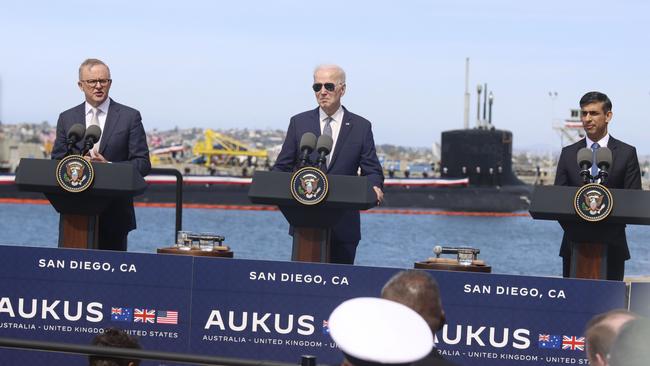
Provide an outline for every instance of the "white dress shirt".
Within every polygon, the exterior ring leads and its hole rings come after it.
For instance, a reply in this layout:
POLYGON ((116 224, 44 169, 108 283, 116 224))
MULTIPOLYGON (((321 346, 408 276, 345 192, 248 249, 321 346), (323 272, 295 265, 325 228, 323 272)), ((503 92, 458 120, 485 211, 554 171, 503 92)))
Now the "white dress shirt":
MULTIPOLYGON (((110 102, 110 98, 107 98, 104 102, 97 107, 98 115, 99 126, 102 132, 100 138, 96 144, 98 151, 102 139, 104 134, 105 126, 107 115, 109 108, 110 102)), ((86 115, 85 113, 85 123, 87 129, 91 125, 92 117, 92 109, 95 108, 86 101, 85 106, 86 115)))

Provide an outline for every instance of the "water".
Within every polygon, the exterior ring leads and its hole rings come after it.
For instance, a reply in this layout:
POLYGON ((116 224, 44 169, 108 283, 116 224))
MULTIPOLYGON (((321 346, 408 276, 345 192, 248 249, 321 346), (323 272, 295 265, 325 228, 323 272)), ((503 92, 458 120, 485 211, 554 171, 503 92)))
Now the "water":
MULTIPOLYGON (((561 228, 556 222, 535 220, 528 217, 489 217, 377 214, 362 214, 362 240, 358 249, 356 263, 360 265, 405 268, 412 268, 414 262, 423 260, 433 255, 432 249, 435 245, 452 246, 469 246, 481 249, 479 257, 492 266, 493 273, 544 276, 561 276, 561 259, 558 255, 562 234, 561 228)), ((279 211, 252 211, 193 209, 184 209, 183 214, 183 229, 198 232, 208 231, 215 232, 226 237, 225 243, 233 249, 236 258, 287 261, 291 255, 291 239, 288 235, 288 225, 279 211)), ((58 231, 58 214, 48 205, 0 204, 0 230, 3 234, 0 244, 56 247, 58 231)), ((170 246, 174 243, 174 210, 165 208, 136 208, 138 229, 129 234, 129 252, 155 253, 156 248, 170 246)), ((650 226, 634 226, 626 228, 632 259, 626 262, 626 276, 650 275, 650 226)))

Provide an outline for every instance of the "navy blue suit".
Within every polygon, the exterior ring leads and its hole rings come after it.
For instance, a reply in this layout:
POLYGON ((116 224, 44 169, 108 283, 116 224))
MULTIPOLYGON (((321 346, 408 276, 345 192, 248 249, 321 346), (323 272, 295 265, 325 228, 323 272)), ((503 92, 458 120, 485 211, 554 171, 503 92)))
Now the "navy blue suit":
MULTIPOLYGON (((344 108, 343 118, 333 155, 326 173, 328 174, 357 176, 359 168, 362 175, 367 176, 372 185, 383 189, 384 176, 382 168, 377 158, 373 136, 370 122, 362 117, 352 113, 344 108)), ((277 171, 292 172, 299 163, 300 151, 300 139, 304 133, 311 132, 317 136, 321 135, 319 116, 319 108, 295 115, 291 118, 286 137, 279 155, 272 170, 277 171)), ((360 229, 360 216, 357 210, 346 211, 332 231, 331 242, 331 262, 353 264, 357 245, 361 238, 360 229)), ((314 151, 310 157, 312 162, 316 161, 318 154, 314 151)))
MULTIPOLYGON (((143 127, 141 115, 137 110, 115 102, 111 99, 100 143, 99 151, 108 161, 116 163, 130 163, 134 165, 142 176, 146 176, 151 168, 145 131, 143 127)), ((136 228, 136 222, 132 198, 115 200, 99 218, 99 249, 126 250, 126 236, 128 232, 136 228), (113 243, 120 240, 114 239, 124 237, 124 243, 113 243)), ((61 113, 57 123, 57 133, 52 152, 52 159, 60 159, 64 157, 66 152, 66 139, 68 131, 73 124, 85 124, 86 119, 85 102, 61 113)), ((80 141, 76 147, 80 149, 84 146, 80 141)))
MULTIPOLYGON (((608 172, 609 176, 604 185, 610 188, 619 189, 641 189, 641 180, 640 169, 636 149, 632 146, 614 138, 610 135, 607 147, 612 151, 612 164, 608 172)), ((610 228, 607 237, 603 238, 603 242, 608 245, 608 279, 617 280, 622 280, 624 273, 624 262, 631 257, 627 244, 624 224, 609 224, 610 228)), ((581 169, 578 165, 576 157, 579 149, 586 147, 586 139, 582 139, 571 145, 564 147, 559 158, 555 180, 555 185, 570 186, 583 186, 583 181, 579 173, 581 169)), ((569 277, 569 266, 571 254, 570 241, 566 232, 563 237, 560 254, 563 258, 563 273, 564 277, 569 277)))

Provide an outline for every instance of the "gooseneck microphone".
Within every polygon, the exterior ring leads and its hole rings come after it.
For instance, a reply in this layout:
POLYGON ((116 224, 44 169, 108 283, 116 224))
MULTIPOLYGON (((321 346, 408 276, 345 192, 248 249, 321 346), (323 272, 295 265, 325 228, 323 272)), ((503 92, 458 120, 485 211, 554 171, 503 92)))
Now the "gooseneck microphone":
POLYGON ((596 150, 596 159, 597 165, 600 170, 601 171, 597 174, 601 184, 606 184, 608 176, 608 171, 611 166, 612 160, 612 154, 611 150, 606 147, 601 147, 596 150))
POLYGON ((96 125, 90 125, 86 130, 84 138, 84 147, 82 155, 84 155, 93 148, 94 144, 98 142, 101 135, 101 128, 96 125))
POLYGON ((74 147, 77 142, 81 140, 84 135, 86 129, 84 124, 73 124, 69 130, 68 130, 66 142, 66 152, 65 156, 67 156, 74 153, 74 147))
POLYGON ((591 182, 592 177, 590 173, 590 169, 592 165, 592 150, 585 148, 581 148, 577 154, 577 162, 581 170, 580 175, 583 179, 583 184, 587 184, 591 182))
POLYGON ((300 148, 301 154, 299 167, 303 167, 309 165, 310 165, 309 156, 314 150, 316 146, 317 140, 316 135, 310 132, 306 132, 308 133, 303 134, 300 141, 300 148))
POLYGON ((331 136, 327 135, 320 135, 318 139, 316 146, 316 151, 320 154, 317 161, 319 169, 326 170, 326 157, 331 151, 333 144, 333 140, 331 136))

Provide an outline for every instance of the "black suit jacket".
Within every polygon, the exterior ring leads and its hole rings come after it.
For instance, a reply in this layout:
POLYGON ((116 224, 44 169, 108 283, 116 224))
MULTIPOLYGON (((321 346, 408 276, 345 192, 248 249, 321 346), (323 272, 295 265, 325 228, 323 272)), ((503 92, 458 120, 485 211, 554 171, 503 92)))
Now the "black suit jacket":
MULTIPOLYGON (((343 107, 344 111, 343 119, 334 151, 326 174, 347 175, 357 176, 359 168, 362 175, 367 176, 372 185, 383 189, 384 176, 382 168, 377 158, 373 136, 370 122, 362 117, 352 113, 343 107)), ((319 108, 295 115, 291 118, 286 137, 279 155, 272 170, 289 172, 293 171, 299 162, 300 154, 300 139, 304 133, 311 132, 317 136, 321 136, 319 114, 319 108)), ((332 230, 333 239, 345 242, 360 241, 360 220, 359 211, 352 210, 346 212, 332 230)), ((314 151, 309 158, 313 162, 317 161, 318 153, 314 151)))
MULTIPOLYGON (((640 169, 636 149, 632 146, 610 136, 607 147, 612 151, 612 164, 609 170, 609 176, 605 186, 616 189, 641 189, 641 180, 640 169)), ((555 180, 555 185, 572 186, 583 186, 582 179, 579 174, 580 170, 577 161, 577 153, 580 148, 586 147, 586 138, 563 148, 559 160, 555 180)), ((610 234, 602 240, 610 246, 609 256, 613 259, 630 259, 625 233, 625 225, 610 224, 611 228, 608 232, 610 234)), ((560 253, 562 257, 570 256, 569 240, 565 232, 563 238, 560 253)))
MULTIPOLYGON (((147 175, 151 168, 147 143, 140 113, 132 108, 115 102, 111 99, 100 143, 99 152, 110 162, 130 163, 134 165, 142 176, 147 175)), ((136 228, 136 222, 132 198, 127 198, 114 201, 100 217, 100 225, 117 233, 122 232, 127 232, 136 228)), ((72 125, 79 123, 85 125, 85 102, 61 113, 57 123, 57 133, 52 152, 52 159, 60 159, 64 157, 66 152, 66 139, 68 131, 72 125)), ((76 147, 81 150, 84 144, 80 141, 76 147)))

